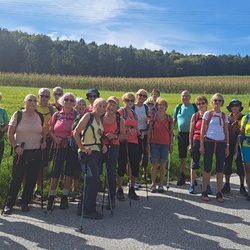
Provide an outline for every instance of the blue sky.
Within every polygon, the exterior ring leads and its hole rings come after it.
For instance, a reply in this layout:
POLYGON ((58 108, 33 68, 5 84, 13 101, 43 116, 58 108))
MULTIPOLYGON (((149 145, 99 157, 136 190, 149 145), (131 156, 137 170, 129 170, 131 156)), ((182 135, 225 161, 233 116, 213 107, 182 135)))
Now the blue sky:
POLYGON ((32 34, 45 34, 54 39, 58 38, 62 40, 78 40, 82 38, 88 43, 94 41, 99 45, 104 43, 115 44, 122 47, 127 47, 132 46, 139 49, 146 48, 153 50, 161 49, 165 52, 170 52, 173 50, 185 54, 230 54, 234 55, 239 54, 242 56, 249 55, 250 45, 250 0, 212 0, 208 1, 202 0, 101 0, 70 0, 60 0, 54 1, 48 0, 40 1, 18 0, 14 1, 10 0, 0 1, 0 27, 10 30, 20 30, 32 34))

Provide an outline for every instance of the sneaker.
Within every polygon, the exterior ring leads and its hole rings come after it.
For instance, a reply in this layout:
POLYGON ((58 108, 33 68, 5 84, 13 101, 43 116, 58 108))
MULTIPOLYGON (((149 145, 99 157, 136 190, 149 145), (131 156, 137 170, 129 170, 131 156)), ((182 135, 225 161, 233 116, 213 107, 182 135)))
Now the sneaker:
POLYGON ((67 209, 68 207, 68 196, 66 195, 62 195, 61 198, 60 209, 67 209))
POLYGON ((188 191, 189 191, 189 194, 195 194, 195 184, 191 184, 188 191))
POLYGON ((29 208, 28 204, 23 204, 21 207, 22 212, 29 212, 30 210, 30 206, 29 208))
POLYGON ((244 185, 241 185, 240 188, 240 192, 243 196, 247 196, 247 193, 244 185))
POLYGON ((5 206, 4 211, 3 209, 3 214, 6 215, 11 215, 13 211, 13 207, 11 206, 5 206))
POLYGON ((161 185, 159 185, 158 188, 158 192, 160 193, 164 193, 164 187, 161 185))
POLYGON ((89 219, 97 219, 95 220, 102 219, 103 218, 103 214, 101 213, 99 213, 96 211, 92 212, 87 212, 89 213, 85 212, 83 213, 83 217, 89 219))
POLYGON ((37 190, 36 190, 34 194, 34 198, 37 199, 41 199, 42 197, 41 191, 37 190))
POLYGON ((150 189, 151 194, 152 193, 156 193, 156 186, 152 185, 150 189))
POLYGON ((118 188, 117 190, 117 194, 115 195, 117 195, 117 199, 120 201, 125 201, 124 192, 123 194, 123 189, 122 188, 118 188))
POLYGON ((128 197, 131 199, 135 200, 139 200, 139 196, 135 193, 135 191, 134 187, 130 187, 129 190, 128 197))
POLYGON ((20 191, 17 198, 16 203, 18 204, 22 204, 22 198, 23 194, 22 191, 20 191))
POLYGON ((185 174, 183 173, 180 174, 180 179, 178 180, 177 185, 180 186, 185 184, 185 174))
POLYGON ((54 206, 54 202, 55 196, 54 195, 50 195, 47 202, 47 209, 48 211, 52 211, 54 206))
POLYGON ((216 201, 221 203, 225 201, 224 200, 222 196, 222 192, 218 192, 216 196, 216 201))
POLYGON ((142 186, 141 185, 140 183, 135 183, 134 188, 136 190, 140 190, 138 189, 142 186))
POLYGON ((208 195, 212 195, 213 193, 210 185, 208 184, 207 186, 207 190, 206 191, 208 195))
POLYGON ((207 192, 205 191, 202 192, 202 197, 201 197, 203 201, 210 201, 210 197, 209 199, 207 192))
POLYGON ((77 192, 75 191, 70 191, 68 197, 68 201, 71 202, 75 202, 76 196, 77 196, 77 192))
POLYGON ((225 183, 224 187, 222 188, 221 192, 225 194, 226 193, 230 193, 230 187, 229 183, 225 183))

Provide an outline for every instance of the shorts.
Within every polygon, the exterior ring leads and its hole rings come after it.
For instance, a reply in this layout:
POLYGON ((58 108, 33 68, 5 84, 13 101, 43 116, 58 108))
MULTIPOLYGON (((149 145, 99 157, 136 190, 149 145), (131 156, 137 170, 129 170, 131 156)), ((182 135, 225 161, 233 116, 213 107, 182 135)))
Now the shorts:
POLYGON ((179 132, 178 137, 178 144, 179 154, 179 158, 187 158, 187 148, 189 145, 189 132, 179 132))
POLYGON ((199 166, 200 161, 200 157, 201 155, 199 150, 200 148, 200 140, 193 140, 192 155, 191 154, 192 160, 192 169, 196 170, 199 169, 200 165, 199 166))
POLYGON ((250 147, 242 146, 242 151, 245 164, 246 163, 250 163, 250 147))
POLYGON ((167 162, 168 158, 169 148, 169 144, 157 144, 153 143, 150 145, 151 149, 151 161, 154 162, 167 162))

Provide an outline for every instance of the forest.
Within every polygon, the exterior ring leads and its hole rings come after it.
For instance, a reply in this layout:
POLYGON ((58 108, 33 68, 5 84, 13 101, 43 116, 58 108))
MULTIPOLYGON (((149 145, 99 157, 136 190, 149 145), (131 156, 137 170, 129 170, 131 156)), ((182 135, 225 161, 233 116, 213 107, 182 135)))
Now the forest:
POLYGON ((10 31, 0 28, 0 72, 26 73, 47 74, 87 76, 120 77, 141 77, 145 78, 152 77, 172 77, 195 76, 214 76, 237 75, 250 75, 250 60, 248 54, 244 57, 237 55, 214 55, 182 54, 175 51, 167 52, 160 50, 139 49, 135 48, 131 45, 128 47, 120 47, 116 45, 104 44, 99 45, 94 41, 87 44, 83 37, 79 41, 59 40, 52 40, 49 36, 41 34, 30 34, 20 31, 10 31))

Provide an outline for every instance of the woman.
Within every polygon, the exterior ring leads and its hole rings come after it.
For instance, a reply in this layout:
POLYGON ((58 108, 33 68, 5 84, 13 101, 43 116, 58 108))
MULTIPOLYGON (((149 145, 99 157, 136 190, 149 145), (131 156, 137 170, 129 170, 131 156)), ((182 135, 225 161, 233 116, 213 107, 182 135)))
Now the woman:
POLYGON ((244 166, 243 168, 241 157, 240 150, 238 150, 238 136, 240 132, 240 124, 241 120, 244 115, 240 112, 243 110, 242 103, 242 102, 237 99, 233 99, 229 104, 226 109, 230 112, 229 119, 228 129, 229 131, 229 142, 230 144, 229 149, 229 153, 228 157, 226 157, 224 168, 225 180, 225 184, 223 188, 222 189, 222 193, 230 193, 230 177, 232 173, 232 165, 234 156, 237 155, 235 162, 236 162, 237 170, 237 174, 239 175, 240 181, 240 193, 243 195, 247 195, 246 190, 244 184, 244 166))
MULTIPOLYGON (((0 166, 1 164, 4 151, 4 137, 5 131, 6 133, 8 129, 8 125, 9 121, 7 113, 5 109, 1 107, 0 108, 0 166)), ((2 98, 2 96, 0 92, 0 101, 2 98)))
MULTIPOLYGON (((248 189, 247 200, 250 201, 250 113, 249 113, 241 119, 241 129, 242 147, 243 160, 245 164, 246 178, 248 189)), ((249 109, 250 111, 250 100, 248 104, 249 109)))
POLYGON ((58 102, 62 107, 61 111, 55 112, 49 121, 50 129, 49 133, 53 141, 54 154, 53 167, 51 174, 51 178, 49 194, 47 205, 47 210, 53 210, 54 202, 56 195, 56 190, 58 186, 59 178, 62 173, 62 169, 65 161, 66 162, 65 171, 65 175, 63 195, 61 197, 60 209, 64 209, 68 208, 68 196, 72 183, 72 179, 74 178, 76 165, 71 163, 75 161, 77 156, 73 153, 70 147, 69 142, 72 132, 71 128, 76 115, 74 108, 76 101, 75 97, 73 93, 68 92, 63 95, 58 101, 58 102))
POLYGON ((202 123, 200 137, 200 153, 204 155, 204 164, 202 200, 209 201, 210 199, 207 192, 207 185, 209 184, 212 167, 213 156, 214 152, 216 156, 216 170, 217 186, 217 190, 216 201, 220 202, 224 202, 221 190, 222 189, 223 175, 223 168, 225 159, 229 154, 229 144, 228 121, 228 117, 225 113, 221 112, 221 108, 224 103, 224 99, 221 93, 217 93, 212 96, 211 101, 211 105, 213 109, 205 112, 202 119, 202 123))
POLYGON ((32 196, 41 165, 42 157, 42 150, 46 148, 46 131, 43 122, 42 115, 36 112, 37 104, 37 99, 35 95, 29 94, 24 98, 24 109, 21 110, 14 113, 9 123, 8 133, 8 137, 15 153, 13 163, 13 168, 12 179, 8 193, 7 203, 4 209, 4 214, 12 214, 16 198, 22 182, 25 176, 25 178, 22 200, 22 206, 21 208, 23 212, 28 212, 30 209, 28 205, 32 196))
POLYGON ((118 111, 125 121, 125 126, 126 130, 127 140, 120 143, 120 149, 118 163, 118 168, 117 173, 118 177, 117 186, 118 186, 117 193, 117 199, 120 201, 124 201, 125 199, 122 187, 123 183, 123 179, 126 172, 126 167, 128 163, 128 173, 130 181, 131 181, 128 195, 130 199, 139 200, 139 196, 135 192, 135 183, 137 178, 139 174, 139 152, 138 137, 140 134, 138 127, 138 122, 136 118, 135 114, 132 109, 133 105, 134 105, 135 97, 134 93, 130 92, 126 93, 122 96, 122 100, 124 104, 124 108, 120 108, 118 111))
MULTIPOLYGON (((110 96, 107 100, 107 105, 106 112, 103 118, 104 137, 103 142, 107 146, 108 150, 106 154, 106 164, 107 172, 109 187, 109 195, 110 193, 109 201, 111 201, 112 209, 116 208, 115 207, 116 182, 116 167, 118 160, 120 145, 120 141, 126 140, 125 126, 123 118, 117 112, 119 105, 119 99, 114 96, 110 96)), ((108 202, 107 209, 110 210, 110 202, 108 202)))
POLYGON ((169 151, 171 154, 173 150, 173 120, 171 116, 166 114, 167 106, 168 108, 167 101, 160 97, 158 97, 156 103, 157 108, 158 112, 155 115, 151 120, 149 124, 148 139, 148 151, 151 151, 151 156, 152 166, 151 173, 152 185, 150 191, 155 194, 156 190, 156 176, 158 161, 160 164, 160 182, 158 188, 158 193, 163 193, 164 191, 163 183, 165 175, 166 164, 168 160, 169 151))
MULTIPOLYGON (((190 126, 189 141, 189 150, 191 154, 192 160, 192 162, 190 172, 191 179, 190 182, 189 193, 194 195, 195 191, 195 184, 196 180, 195 180, 197 169, 199 169, 200 165, 199 166, 200 160, 200 150, 199 152, 200 146, 200 133, 202 121, 202 118, 204 114, 207 110, 208 101, 206 97, 204 96, 198 96, 195 103, 199 109, 199 111, 194 114, 191 118, 190 126)), ((209 184, 207 187, 207 192, 208 194, 212 194, 211 188, 209 184)))
POLYGON ((89 101, 89 106, 87 106, 87 112, 92 112, 93 110, 93 104, 95 100, 96 99, 100 97, 100 94, 98 90, 94 88, 95 89, 89 89, 86 95, 86 96, 89 101))
POLYGON ((135 95, 137 103, 132 107, 137 117, 138 121, 138 127, 140 132, 140 136, 138 137, 139 149, 139 161, 140 161, 143 168, 143 175, 144 177, 146 173, 147 174, 148 161, 147 146, 147 142, 148 128, 147 119, 149 111, 149 107, 145 104, 144 103, 147 98, 147 91, 143 89, 141 89, 137 91, 135 95))
MULTIPOLYGON (((73 133, 74 138, 79 148, 79 157, 81 165, 83 171, 86 175, 86 180, 84 194, 84 203, 82 198, 83 206, 83 217, 93 219, 103 219, 103 214, 96 211, 96 199, 97 195, 100 185, 100 174, 102 154, 107 152, 107 147, 101 145, 101 138, 103 134, 104 129, 102 124, 101 117, 105 112, 107 106, 106 101, 102 98, 97 98, 93 104, 93 113, 86 113, 82 118, 74 130, 73 133), (88 122, 91 118, 91 115, 93 115, 93 119, 91 124, 87 127, 88 122), (85 133, 84 137, 78 136, 84 132, 85 133)), ((80 215, 82 210, 82 204, 78 210, 77 214, 80 215)))
POLYGON ((63 96, 64 92, 62 88, 60 87, 55 87, 53 90, 54 102, 51 102, 50 105, 52 106, 59 111, 60 111, 62 107, 60 103, 59 104, 59 99, 63 96))
POLYGON ((149 109, 149 112, 153 110, 155 107, 156 101, 154 101, 153 97, 148 97, 146 101, 145 100, 144 104, 148 105, 149 109))

